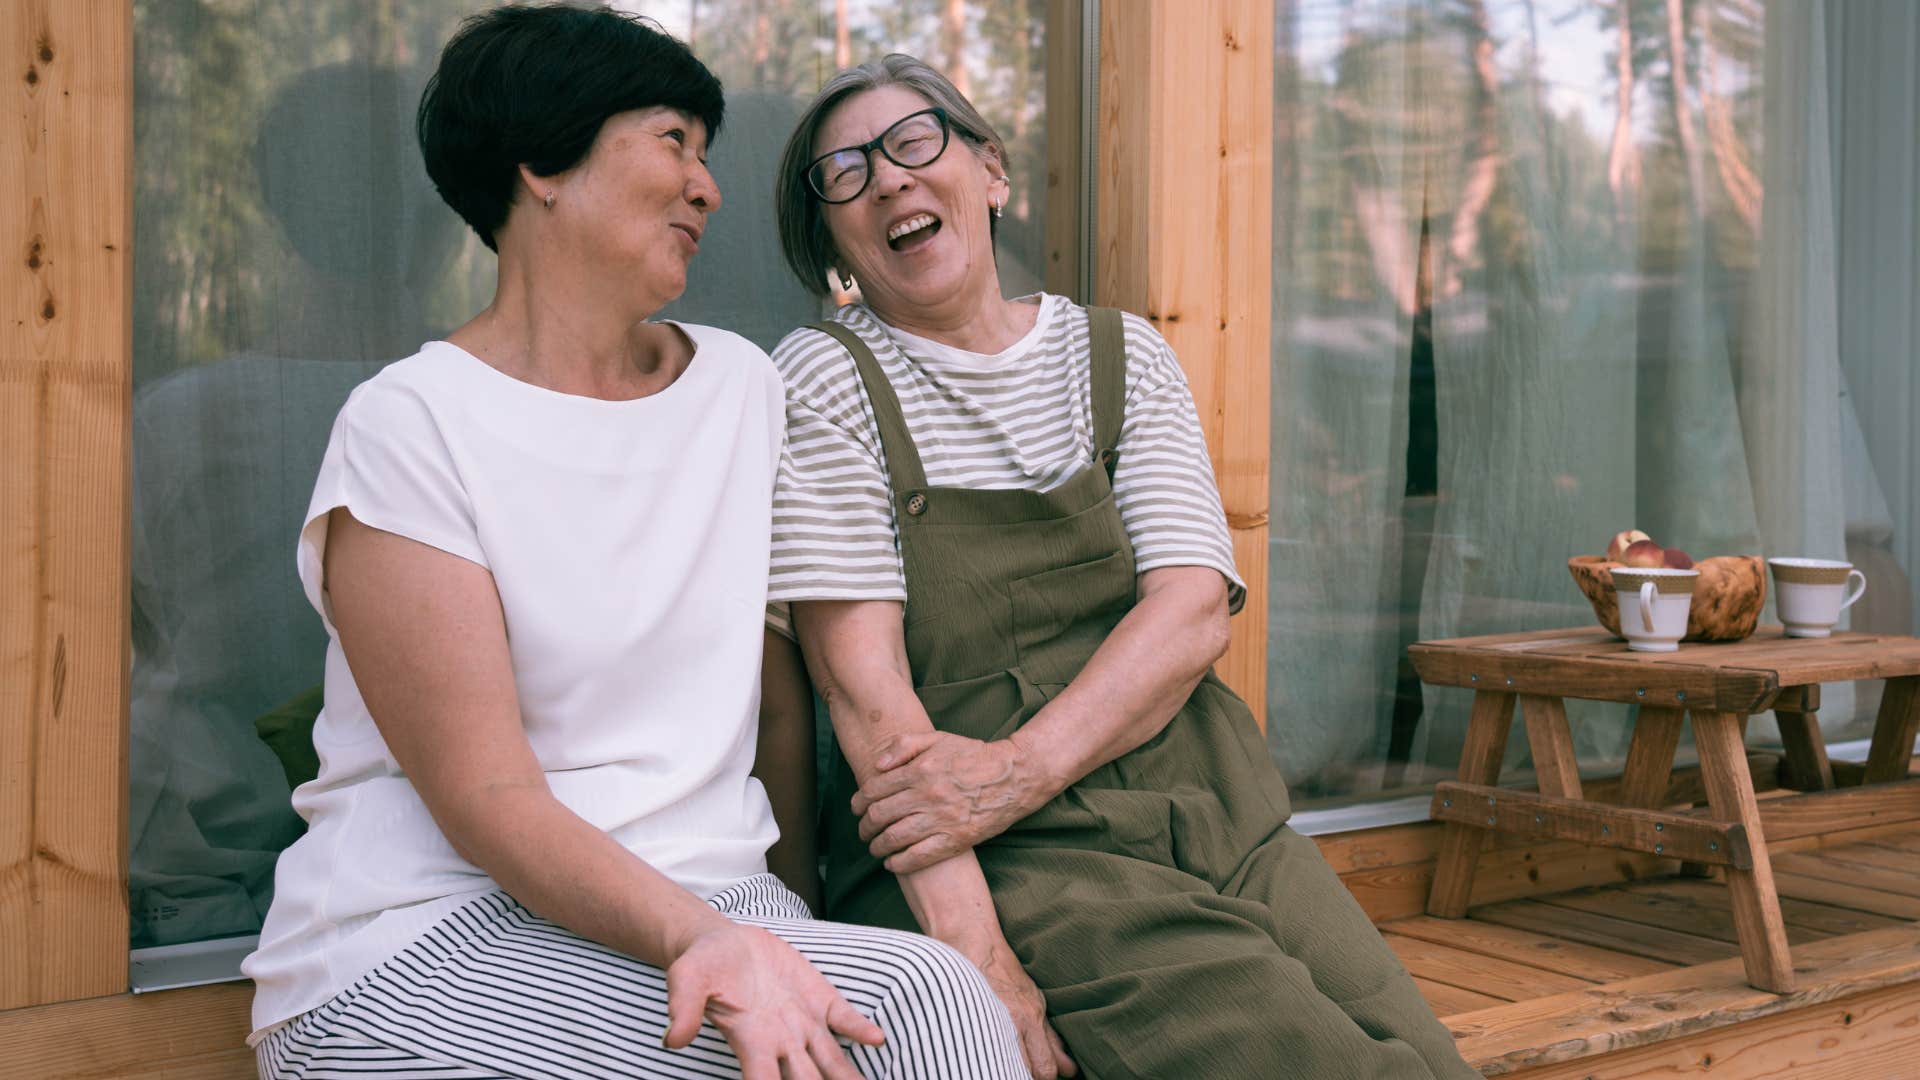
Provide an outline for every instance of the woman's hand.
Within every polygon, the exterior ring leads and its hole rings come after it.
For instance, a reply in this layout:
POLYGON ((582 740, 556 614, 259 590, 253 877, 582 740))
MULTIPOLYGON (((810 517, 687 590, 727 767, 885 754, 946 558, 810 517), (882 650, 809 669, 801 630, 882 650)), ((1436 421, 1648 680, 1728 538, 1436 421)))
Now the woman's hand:
POLYGON ((958 945, 959 950, 979 968, 997 997, 1006 1005, 1013 1019, 1028 1066, 1035 1080, 1053 1080, 1057 1077, 1078 1076, 1077 1066, 1068 1055, 1064 1042, 1047 1019, 1044 998, 1005 941, 996 934, 990 942, 958 945))
POLYGON ((664 1042, 667 1048, 680 1049, 692 1043, 705 1017, 721 1032, 739 1060, 743 1080, 859 1080, 860 1075, 834 1037, 840 1036, 874 1047, 885 1041, 881 1028, 846 1001, 811 963, 778 936, 760 928, 730 922, 698 934, 666 970, 669 1023, 664 1042))
POLYGON ((1047 802, 1059 792, 1014 739, 986 742, 937 731, 899 735, 882 747, 875 763, 879 771, 861 787, 852 800, 852 812, 860 818, 860 837, 891 873, 909 875, 955 856, 1000 833, 1047 802))

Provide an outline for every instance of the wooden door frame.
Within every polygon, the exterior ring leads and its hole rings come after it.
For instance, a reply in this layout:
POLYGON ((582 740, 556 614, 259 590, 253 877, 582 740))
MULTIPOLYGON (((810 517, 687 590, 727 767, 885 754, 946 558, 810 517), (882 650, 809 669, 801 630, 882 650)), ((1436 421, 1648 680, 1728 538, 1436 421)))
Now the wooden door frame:
POLYGON ((0 127, 0 200, 7 317, 0 321, 0 957, 0 1010, 115 993, 128 985, 127 792, 130 592, 128 558, 131 387, 132 13, 130 0, 14 0, 0 8, 0 48, 11 104, 0 127))
POLYGON ((1217 670, 1247 701, 1264 729, 1266 717, 1270 359, 1272 352, 1271 285, 1275 11, 1261 0, 1183 0, 1179 3, 1112 0, 1099 5, 1100 55, 1094 301, 1143 314, 1171 344, 1185 369, 1201 419, 1230 528, 1236 566, 1247 587, 1246 604, 1233 621, 1232 645, 1217 670))

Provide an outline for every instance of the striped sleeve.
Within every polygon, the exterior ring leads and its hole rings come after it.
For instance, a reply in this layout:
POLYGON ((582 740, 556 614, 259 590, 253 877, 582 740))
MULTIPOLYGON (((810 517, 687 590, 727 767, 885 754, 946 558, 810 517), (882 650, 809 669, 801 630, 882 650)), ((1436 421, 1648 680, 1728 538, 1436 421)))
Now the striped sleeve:
POLYGON ((817 331, 805 330, 790 334, 773 353, 788 385, 786 446, 775 481, 769 596, 770 601, 871 599, 905 601, 906 592, 885 468, 872 415, 845 348, 817 331))
POLYGON ((1133 372, 1119 443, 1114 479, 1116 504, 1135 551, 1139 572, 1170 566, 1206 566, 1218 570, 1228 582, 1230 611, 1238 612, 1245 601, 1245 587, 1235 568, 1231 540, 1196 407, 1183 372, 1169 344, 1143 319, 1129 313, 1124 316, 1129 364, 1133 372))

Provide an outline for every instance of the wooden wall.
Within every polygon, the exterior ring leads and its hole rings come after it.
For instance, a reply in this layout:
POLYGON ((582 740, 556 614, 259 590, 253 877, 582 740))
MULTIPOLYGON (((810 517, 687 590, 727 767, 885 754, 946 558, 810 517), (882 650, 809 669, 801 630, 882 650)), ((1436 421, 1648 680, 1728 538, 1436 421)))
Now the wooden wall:
POLYGON ((1236 564, 1249 589, 1244 610, 1233 622, 1233 642, 1219 672, 1248 702, 1264 727, 1271 319, 1274 14, 1271 4, 1247 0, 1193 0, 1181 3, 1110 2, 1101 4, 1095 302, 1124 308, 1149 318, 1182 359, 1198 406, 1233 537, 1236 564))
POLYGON ((113 993, 125 989, 127 974, 126 794, 129 603, 127 560, 130 387, 131 9, 126 0, 9 0, 0 7, 0 70, 7 78, 0 136, 0 274, 5 304, 0 326, 0 1009, 113 993))

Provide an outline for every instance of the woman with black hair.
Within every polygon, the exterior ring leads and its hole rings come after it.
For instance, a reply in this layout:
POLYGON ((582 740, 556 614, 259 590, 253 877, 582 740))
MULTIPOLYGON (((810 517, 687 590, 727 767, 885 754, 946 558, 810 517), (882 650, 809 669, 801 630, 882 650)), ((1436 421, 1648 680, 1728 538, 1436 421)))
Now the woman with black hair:
MULTIPOLYGON (((470 322, 359 386, 337 417, 297 549, 300 579, 329 633, 324 710, 313 731, 321 771, 293 797, 310 830, 282 855, 260 945, 243 967, 256 984, 253 1043, 263 1077, 407 1076, 1025 1077, 1009 1016, 965 958, 924 936, 820 923, 768 867, 768 849, 810 802, 762 786, 756 762, 811 754, 811 731, 756 728, 772 487, 783 438, 782 384, 766 355, 742 338, 715 328, 649 320, 682 290, 707 219, 721 204, 704 158, 724 114, 719 83, 680 43, 631 16, 558 6, 500 8, 469 20, 448 44, 417 116, 426 169, 443 197, 500 257, 496 297, 470 322)), ((810 857, 783 851, 794 884, 810 891, 810 857)))

